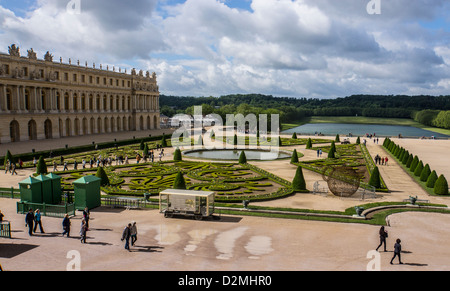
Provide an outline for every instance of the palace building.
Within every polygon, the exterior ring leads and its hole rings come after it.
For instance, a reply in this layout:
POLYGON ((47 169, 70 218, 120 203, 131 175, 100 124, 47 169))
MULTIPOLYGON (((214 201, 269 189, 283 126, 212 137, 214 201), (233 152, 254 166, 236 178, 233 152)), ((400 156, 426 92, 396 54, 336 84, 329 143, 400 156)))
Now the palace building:
POLYGON ((132 70, 131 74, 116 68, 89 67, 87 63, 80 65, 79 60, 76 64, 64 63, 61 58, 58 62, 53 61, 53 57, 48 51, 42 60, 37 58, 33 49, 29 49, 26 57, 20 55, 20 49, 13 44, 9 48, 9 54, 0 54, 0 143, 5 143, 32 140, 48 139, 106 133, 160 129, 159 91, 155 73, 132 70))

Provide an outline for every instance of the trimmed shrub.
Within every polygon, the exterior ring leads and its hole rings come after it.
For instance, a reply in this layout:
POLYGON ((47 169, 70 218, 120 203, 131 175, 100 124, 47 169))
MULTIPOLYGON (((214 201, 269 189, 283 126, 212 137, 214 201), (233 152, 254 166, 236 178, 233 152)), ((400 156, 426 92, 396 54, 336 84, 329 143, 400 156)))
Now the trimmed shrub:
POLYGON ((420 181, 425 182, 426 182, 428 178, 431 173, 430 167, 429 164, 426 164, 422 171, 420 175, 420 181))
POLYGON ((416 168, 419 163, 419 159, 417 155, 416 155, 413 160, 410 167, 410 171, 413 172, 414 172, 416 168))
POLYGON ((178 172, 174 182, 173 189, 175 189, 186 190, 186 183, 183 174, 180 172, 178 172))
POLYGON ((298 138, 295 132, 294 132, 292 136, 292 139, 297 139, 298 138))
POLYGON ((434 189, 434 193, 437 195, 447 195, 449 194, 448 189, 448 183, 444 176, 442 175, 440 175, 435 184, 434 189))
POLYGON ((369 185, 370 185, 378 189, 381 188, 381 182, 380 175, 378 167, 375 167, 371 174, 370 180, 369 181, 369 185))
POLYGON ((12 163, 14 162, 14 158, 10 151, 8 149, 4 159, 4 166, 6 166, 6 165, 8 161, 8 160, 12 163))
POLYGON ((356 144, 360 144, 361 143, 360 138, 361 137, 357 137, 356 144))
POLYGON ((429 176, 427 180, 426 186, 429 188, 434 188, 436 182, 438 178, 436 171, 433 170, 429 176))
POLYGON ((244 151, 242 151, 239 158, 239 163, 241 164, 245 164, 247 163, 247 159, 244 151))
POLYGON ((144 149, 145 144, 144 146, 144 140, 141 140, 139 149, 141 150, 145 150, 144 149))
POLYGON ((406 166, 408 168, 410 168, 411 165, 413 160, 413 156, 414 155, 410 154, 407 161, 406 166))
POLYGON ((278 146, 282 146, 282 140, 280 136, 279 135, 278 142, 278 146))
POLYGON ((335 159, 336 157, 336 150, 335 143, 334 140, 331 144, 331 147, 329 152, 328 153, 328 158, 331 159, 335 159))
POLYGON ((402 164, 406 165, 410 154, 409 155, 409 151, 406 151, 403 156, 402 161, 401 159, 402 164))
POLYGON ((414 175, 418 177, 420 177, 421 173, 424 168, 423 162, 421 160, 416 167, 414 171, 414 175))
POLYGON ((306 190, 306 183, 303 174, 302 167, 298 166, 297 169, 295 176, 292 183, 292 187, 294 191, 301 191, 306 190))
POLYGON ((236 145, 234 146, 238 145, 238 138, 236 134, 235 133, 233 141, 233 145, 236 145))
POLYGON ((46 174, 48 173, 47 166, 43 157, 44 156, 40 156, 37 166, 37 168, 36 172, 38 175, 41 174, 46 174))
POLYGON ((181 150, 178 148, 177 148, 174 153, 174 161, 182 161, 182 157, 181 150))
POLYGON ((340 142, 340 138, 339 134, 337 134, 335 140, 335 142, 340 142))
POLYGON ((145 143, 143 150, 143 156, 147 156, 149 151, 147 143, 145 143))
POLYGON ((99 167, 97 170, 96 174, 95 176, 101 179, 101 186, 106 186, 110 184, 109 178, 108 177, 103 167, 99 167))
POLYGON ((298 159, 298 154, 296 149, 294 149, 291 159, 291 163, 298 163, 299 157, 298 159))
POLYGON ((312 142, 311 138, 308 138, 306 146, 306 149, 312 149, 312 142))
POLYGON ((167 143, 165 135, 164 134, 161 141, 161 145, 163 148, 167 147, 167 143))

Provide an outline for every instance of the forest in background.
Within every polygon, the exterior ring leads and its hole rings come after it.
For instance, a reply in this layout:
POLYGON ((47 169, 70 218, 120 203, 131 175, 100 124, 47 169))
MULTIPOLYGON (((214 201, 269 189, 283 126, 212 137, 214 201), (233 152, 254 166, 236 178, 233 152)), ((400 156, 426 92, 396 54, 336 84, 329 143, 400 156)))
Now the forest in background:
POLYGON ((235 94, 218 97, 189 97, 160 95, 161 114, 171 117, 177 113, 193 114, 193 106, 202 106, 204 115, 212 113, 220 115, 225 120, 226 114, 240 114, 247 115, 251 113, 256 114, 279 114, 281 123, 289 123, 298 122, 308 117, 315 116, 356 116, 412 119, 427 126, 450 129, 450 96, 433 96, 421 95, 417 96, 395 95, 354 95, 347 97, 328 99, 304 98, 276 97, 270 95, 254 94, 235 94))

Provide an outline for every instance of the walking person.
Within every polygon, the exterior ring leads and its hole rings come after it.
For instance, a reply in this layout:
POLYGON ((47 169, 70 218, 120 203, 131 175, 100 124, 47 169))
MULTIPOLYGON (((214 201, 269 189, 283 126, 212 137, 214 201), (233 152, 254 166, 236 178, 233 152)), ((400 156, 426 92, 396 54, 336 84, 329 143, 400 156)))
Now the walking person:
POLYGON ((86 225, 86 230, 89 230, 89 226, 90 212, 88 208, 89 207, 85 207, 85 209, 83 211, 83 217, 85 221, 86 225))
POLYGON ((393 264, 393 260, 398 256, 399 264, 403 264, 401 260, 401 240, 399 239, 397 239, 395 244, 394 247, 394 255, 391 260, 390 263, 391 264, 393 264))
POLYGON ((28 230, 29 236, 32 236, 34 220, 34 214, 32 209, 30 207, 29 211, 26 216, 25 219, 26 225, 25 223, 26 228, 28 225, 28 230))
POLYGON ((14 174, 18 175, 16 171, 16 164, 14 163, 12 163, 11 170, 11 175, 15 175, 14 174))
POLYGON ((122 236, 121 241, 125 240, 125 249, 129 251, 130 251, 129 243, 131 235, 131 223, 129 223, 124 229, 122 236))
POLYGON ((385 164, 387 167, 388 161, 388 157, 385 157, 385 164))
POLYGON ((135 220, 134 222, 133 220, 130 232, 131 238, 131 245, 134 246, 136 241, 137 241, 137 228, 135 220))
POLYGON ((71 222, 68 214, 65 214, 65 216, 62 223, 63 229, 64 230, 62 234, 64 236, 66 233, 68 238, 70 236, 70 232, 71 222))
POLYGON ((386 231, 384 226, 381 226, 379 233, 380 243, 376 249, 376 252, 384 243, 384 252, 386 252, 386 239, 388 236, 388 232, 386 231))
POLYGON ((86 243, 87 226, 87 224, 85 220, 83 218, 81 222, 80 235, 80 239, 81 243, 86 243))
POLYGON ((36 232, 37 227, 39 224, 40 231, 41 233, 45 233, 43 229, 42 223, 42 219, 41 214, 39 209, 36 209, 36 210, 34 214, 34 223, 35 221, 34 229, 35 234, 36 232))
POLYGON ((68 169, 67 164, 68 166, 67 162, 64 162, 64 166, 63 171, 68 171, 68 169))

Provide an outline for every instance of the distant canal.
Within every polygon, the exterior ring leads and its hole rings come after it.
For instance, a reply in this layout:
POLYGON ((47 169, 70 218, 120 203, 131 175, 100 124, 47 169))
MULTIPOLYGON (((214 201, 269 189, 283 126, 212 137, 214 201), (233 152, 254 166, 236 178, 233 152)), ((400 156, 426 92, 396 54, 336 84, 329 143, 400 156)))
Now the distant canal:
POLYGON ((400 134, 404 137, 425 137, 429 138, 433 136, 437 138, 449 138, 450 136, 414 127, 406 126, 366 124, 349 124, 327 123, 317 123, 315 124, 307 124, 284 131, 283 133, 293 133, 295 132, 299 134, 308 135, 322 134, 328 136, 333 136, 337 134, 342 135, 347 135, 351 133, 354 136, 364 136, 367 134, 374 134, 377 136, 387 136, 392 137, 400 134))

